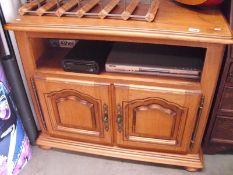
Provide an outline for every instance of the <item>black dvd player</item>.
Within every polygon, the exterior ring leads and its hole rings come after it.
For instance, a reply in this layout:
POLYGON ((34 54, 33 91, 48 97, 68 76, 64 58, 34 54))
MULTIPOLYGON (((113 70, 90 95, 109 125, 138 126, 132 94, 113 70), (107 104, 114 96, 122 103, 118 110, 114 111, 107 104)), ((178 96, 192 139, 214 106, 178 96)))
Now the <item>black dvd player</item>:
POLYGON ((111 42, 100 41, 96 41, 80 40, 63 59, 62 62, 62 66, 65 71, 77 72, 84 73, 91 73, 96 74, 100 73, 103 68, 104 70, 106 59, 111 50, 112 44, 111 42))

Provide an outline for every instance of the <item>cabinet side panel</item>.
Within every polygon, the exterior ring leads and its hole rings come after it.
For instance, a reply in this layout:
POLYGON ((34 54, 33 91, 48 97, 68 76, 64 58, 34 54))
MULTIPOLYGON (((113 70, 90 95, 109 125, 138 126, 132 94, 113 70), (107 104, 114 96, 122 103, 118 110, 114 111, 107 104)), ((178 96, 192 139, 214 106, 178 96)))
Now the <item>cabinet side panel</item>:
POLYGON ((201 86, 203 94, 205 98, 204 105, 203 103, 203 108, 195 135, 194 142, 191 152, 194 153, 198 153, 200 150, 201 144, 205 129, 210 110, 212 103, 215 90, 222 62, 223 55, 224 53, 225 47, 224 45, 214 44, 209 44, 208 48, 207 46, 207 51, 205 59, 204 67, 202 72, 201 81, 201 86))
POLYGON ((35 89, 33 85, 33 80, 32 78, 34 74, 36 67, 36 65, 33 53, 33 49, 30 44, 30 40, 27 34, 27 32, 17 32, 19 31, 15 32, 16 39, 20 54, 22 61, 23 67, 25 74, 30 94, 32 98, 33 105, 38 119, 40 127, 43 132, 46 132, 46 129, 43 123, 42 116, 43 118, 41 111, 40 113, 39 104, 35 93, 35 89))

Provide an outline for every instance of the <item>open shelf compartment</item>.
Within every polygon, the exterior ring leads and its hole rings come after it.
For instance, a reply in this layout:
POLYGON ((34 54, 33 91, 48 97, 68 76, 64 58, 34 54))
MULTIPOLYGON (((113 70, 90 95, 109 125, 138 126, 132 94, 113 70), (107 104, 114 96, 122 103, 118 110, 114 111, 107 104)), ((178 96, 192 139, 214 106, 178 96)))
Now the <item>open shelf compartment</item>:
MULTIPOLYGON (((185 71, 194 70, 199 73, 194 76, 181 75, 161 72, 156 72, 151 74, 147 72, 143 73, 135 72, 133 73, 129 71, 123 71, 119 72, 115 71, 107 72, 103 70, 98 74, 88 74, 82 73, 68 72, 64 71, 62 65, 62 61, 65 56, 71 51, 71 48, 67 48, 67 46, 62 45, 62 47, 57 46, 62 42, 70 42, 74 44, 79 40, 50 39, 44 38, 34 38, 30 41, 32 42, 32 47, 38 47, 38 45, 44 46, 39 50, 34 49, 34 57, 37 66, 37 70, 41 72, 56 72, 61 74, 85 76, 98 77, 100 78, 107 77, 112 79, 123 76, 129 78, 143 78, 147 79, 164 78, 181 80, 185 80, 199 82, 204 61, 205 55, 206 50, 204 48, 192 47, 176 46, 166 45, 144 44, 120 42, 112 42, 112 45, 125 45, 130 47, 128 53, 125 54, 129 56, 129 61, 132 61, 132 65, 136 64, 137 66, 140 61, 140 56, 144 64, 148 56, 152 58, 154 53, 155 60, 159 58, 165 60, 169 57, 176 59, 178 61, 172 61, 172 65, 171 70, 176 69, 181 66, 185 67, 181 69, 185 71), (198 64, 199 70, 196 69, 197 65, 194 65, 194 68, 190 67, 190 61, 198 64), (135 55, 139 55, 136 59, 131 57, 135 55), (138 47, 138 52, 134 49, 138 47), (138 53, 133 53, 133 49, 138 53), (185 63, 181 63, 182 60, 185 63)), ((126 51, 122 51, 123 52, 118 55, 127 59, 124 55, 121 55, 126 51)), ((163 64, 170 65, 163 61, 162 61, 163 64)), ((114 51, 112 49, 109 55, 114 51)), ((158 60, 157 60, 156 62, 162 62, 158 60)))

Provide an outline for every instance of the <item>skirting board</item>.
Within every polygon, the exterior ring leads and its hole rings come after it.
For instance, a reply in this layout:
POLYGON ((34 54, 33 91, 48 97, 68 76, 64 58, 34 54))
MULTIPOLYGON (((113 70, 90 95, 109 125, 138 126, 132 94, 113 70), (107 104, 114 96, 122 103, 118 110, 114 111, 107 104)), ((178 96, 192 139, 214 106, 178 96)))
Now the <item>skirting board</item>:
POLYGON ((203 155, 201 150, 199 154, 178 154, 166 153, 136 150, 116 147, 100 145, 80 142, 57 138, 51 137, 45 134, 40 134, 40 135, 37 140, 37 145, 41 147, 42 148, 55 148, 78 152, 91 154, 104 156, 117 158, 121 158, 125 159, 132 160, 147 162, 163 164, 180 166, 185 167, 187 170, 191 168, 196 169, 202 169, 203 167, 203 155))

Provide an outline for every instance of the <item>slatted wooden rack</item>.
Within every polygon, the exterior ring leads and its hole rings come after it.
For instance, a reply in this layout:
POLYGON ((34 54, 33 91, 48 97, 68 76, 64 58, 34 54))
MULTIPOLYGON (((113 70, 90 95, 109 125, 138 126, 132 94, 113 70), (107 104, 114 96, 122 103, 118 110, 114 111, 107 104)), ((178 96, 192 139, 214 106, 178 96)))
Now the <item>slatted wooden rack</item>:
POLYGON ((91 17, 104 19, 105 18, 111 18, 127 20, 129 19, 136 20, 145 20, 149 22, 155 21, 154 20, 159 7, 159 0, 32 0, 22 5, 19 9, 19 15, 36 15, 40 16, 45 15, 51 15, 59 17, 66 16, 75 16, 79 18, 84 17, 91 17))

